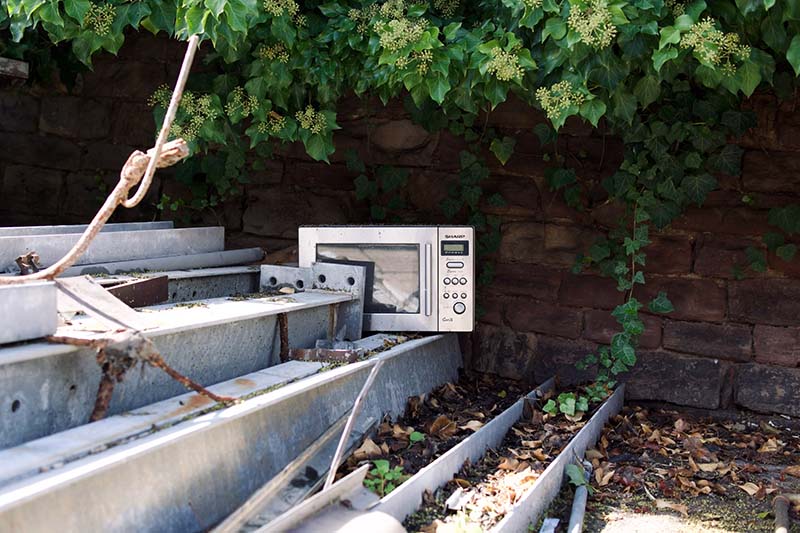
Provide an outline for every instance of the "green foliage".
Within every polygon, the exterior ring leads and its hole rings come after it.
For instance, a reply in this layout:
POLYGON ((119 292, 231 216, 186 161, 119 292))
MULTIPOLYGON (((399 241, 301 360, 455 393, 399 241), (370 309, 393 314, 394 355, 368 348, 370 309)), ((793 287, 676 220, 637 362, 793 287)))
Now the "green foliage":
POLYGON ((570 484, 576 487, 576 488, 582 486, 586 487, 590 495, 593 493, 593 489, 586 478, 584 468, 576 464, 572 463, 565 467, 565 472, 569 479, 570 484))
POLYGON ((377 459, 373 462, 374 468, 370 470, 364 480, 365 487, 377 494, 381 498, 393 491, 399 485, 405 481, 409 476, 403 473, 403 467, 399 465, 392 468, 388 460, 381 459, 377 459))
POLYGON ((425 438, 425 434, 417 431, 413 431, 409 436, 409 440, 411 444, 416 444, 414 443, 422 442, 425 438))

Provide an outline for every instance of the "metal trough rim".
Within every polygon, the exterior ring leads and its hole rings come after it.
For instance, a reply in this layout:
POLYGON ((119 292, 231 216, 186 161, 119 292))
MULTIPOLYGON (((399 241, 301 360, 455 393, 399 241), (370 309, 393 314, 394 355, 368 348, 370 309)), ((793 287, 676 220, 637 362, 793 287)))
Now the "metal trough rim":
POLYGON ((575 457, 582 458, 587 448, 595 443, 609 418, 617 414, 621 410, 624 400, 624 384, 620 384, 616 389, 603 403, 576 435, 572 437, 567 445, 550 464, 512 509, 489 533, 527 532, 529 524, 538 520, 539 516, 549 505, 559 493, 565 473, 566 466, 575 461, 575 457))

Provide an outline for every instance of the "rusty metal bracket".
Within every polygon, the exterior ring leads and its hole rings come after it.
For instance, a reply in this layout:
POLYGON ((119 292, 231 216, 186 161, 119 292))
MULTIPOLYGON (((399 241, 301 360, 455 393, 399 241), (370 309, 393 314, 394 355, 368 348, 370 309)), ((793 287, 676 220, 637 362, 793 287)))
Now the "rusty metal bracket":
POLYGON ((34 250, 27 253, 16 258, 15 262, 20 270, 19 275, 26 275, 35 273, 39 271, 43 268, 40 263, 40 256, 34 250))
POLYGON ((104 285, 107 291, 127 305, 131 307, 142 307, 159 304, 165 302, 169 299, 169 277, 165 275, 161 276, 132 280, 109 286, 104 285))
POLYGON ((364 267, 354 265, 333 263, 315 263, 310 267, 293 267, 273 265, 262 265, 260 287, 262 291, 274 291, 289 287, 297 291, 305 291, 312 290, 350 293, 354 298, 350 301, 337 304, 332 308, 329 323, 328 340, 332 341, 345 339, 354 341, 361 338, 363 329, 363 316, 366 273, 364 267))

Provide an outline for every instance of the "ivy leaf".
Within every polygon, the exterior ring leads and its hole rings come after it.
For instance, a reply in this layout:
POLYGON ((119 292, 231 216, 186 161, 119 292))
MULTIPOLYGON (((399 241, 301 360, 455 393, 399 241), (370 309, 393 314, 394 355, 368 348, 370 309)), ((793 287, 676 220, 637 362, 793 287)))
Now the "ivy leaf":
POLYGON ((782 259, 787 262, 791 261, 794 257, 797 251, 797 245, 789 243, 779 247, 775 251, 776 255, 782 259))
POLYGON ((632 94, 625 92, 624 88, 621 88, 615 91, 612 99, 613 109, 613 115, 625 121, 626 123, 631 124, 634 115, 636 111, 636 97, 632 94))
POLYGON ((86 14, 89 10, 91 6, 91 2, 88 0, 72 0, 64 3, 64 7, 67 14, 77 21, 82 24, 86 14))
POLYGON ((670 44, 679 44, 681 35, 679 29, 672 26, 668 26, 663 28, 662 28, 660 33, 661 35, 659 43, 659 50, 663 49, 670 44))
POLYGON ((756 126, 757 122, 755 115, 751 112, 745 112, 733 110, 729 110, 722 113, 721 124, 729 127, 735 136, 742 136, 747 130, 756 126))
POLYGON ((663 65, 667 62, 678 57, 678 50, 671 46, 655 51, 652 56, 653 64, 656 72, 660 72, 663 65))
POLYGON ((544 146, 553 143, 557 140, 557 134, 556 130, 549 126, 547 123, 542 122, 535 125, 533 129, 539 140, 541 146, 544 146))
POLYGON ((766 253, 751 246, 745 249, 745 253, 746 257, 750 264, 749 266, 753 271, 762 273, 766 271, 767 266, 766 253))
POLYGON ((513 153, 516 142, 516 139, 506 136, 501 140, 496 138, 491 141, 490 149, 501 163, 504 166, 513 153))
POLYGON ((760 83, 762 79, 761 71, 758 65, 754 62, 748 60, 738 68, 735 76, 741 90, 747 97, 751 96, 760 83))
POLYGON ((369 180, 365 174, 360 174, 354 181, 356 200, 363 200, 375 196, 377 193, 377 184, 374 182, 369 180))
POLYGON ((312 158, 318 161, 323 161, 328 162, 328 155, 334 152, 333 144, 323 135, 319 134, 313 134, 303 141, 307 152, 312 158))
POLYGON ((404 186, 407 182, 409 171, 405 168, 401 168, 390 166, 383 166, 378 169, 376 176, 380 184, 382 190, 386 192, 392 192, 404 186))
POLYGON ((783 245, 785 241, 784 236, 779 233, 773 232, 767 232, 762 236, 762 240, 767 247, 771 251, 775 251, 779 247, 783 245))
POLYGON ((794 70, 796 76, 800 76, 800 34, 794 36, 790 44, 786 53, 786 59, 791 65, 794 70))
POLYGON ((710 174, 704 173, 686 176, 681 183, 680 187, 690 201, 700 205, 702 204, 709 193, 717 187, 717 181, 710 174))
POLYGON ((576 182, 577 178, 574 170, 566 168, 556 168, 547 170, 545 174, 551 189, 556 190, 572 184, 576 182))
POLYGON ((434 77, 427 77, 426 82, 431 99, 432 99, 439 104, 443 103, 446 95, 450 89, 450 83, 446 77, 439 75, 434 77))
POLYGON ((584 102, 581 106, 580 111, 581 116, 589 120, 594 127, 597 127, 599 119, 602 117, 606 110, 606 105, 601 99, 595 99, 584 102))
POLYGON ((665 292, 660 291, 656 297, 649 302, 648 307, 651 312, 661 314, 665 314, 673 312, 674 308, 672 303, 667 296, 665 292))
POLYGON ((645 108, 657 100, 660 93, 660 80, 655 76, 650 75, 644 77, 639 80, 634 88, 634 93, 642 107, 645 108))
POLYGON ((546 40, 548 36, 552 36, 556 40, 563 39, 567 32, 567 27, 565 22, 559 17, 551 17, 546 21, 544 30, 542 32, 542 43, 546 40))
POLYGON ((219 18, 219 16, 223 11, 228 0, 204 0, 205 7, 211 11, 215 18, 219 18))
POLYGON ((733 176, 738 176, 741 172, 741 162, 744 151, 741 147, 733 144, 727 144, 720 152, 712 157, 709 162, 714 169, 720 172, 733 176))
POLYGON ((768 218, 769 224, 778 227, 790 235, 794 233, 800 232, 800 205, 788 205, 790 206, 772 208, 769 213, 768 218))

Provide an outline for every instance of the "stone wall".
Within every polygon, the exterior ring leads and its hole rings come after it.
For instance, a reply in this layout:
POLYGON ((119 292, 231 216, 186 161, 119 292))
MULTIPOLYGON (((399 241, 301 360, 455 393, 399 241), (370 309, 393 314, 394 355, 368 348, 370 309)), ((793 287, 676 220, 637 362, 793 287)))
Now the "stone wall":
MULTIPOLYGON (((640 300, 666 290, 677 310, 667 317, 644 315, 647 331, 641 340, 640 363, 627 378, 629 398, 663 401, 719 409, 734 405, 800 416, 800 258, 789 264, 770 254, 767 272, 735 279, 733 265, 746 265, 745 248, 760 245, 770 207, 800 200, 800 111, 765 94, 747 102, 759 115, 760 127, 738 142, 746 149, 742 177, 720 176, 721 189, 711 193, 704 208, 692 208, 647 248, 647 286, 637 289, 640 300), (741 201, 746 193, 754 202, 741 201)), ((578 213, 547 188, 543 175, 548 164, 532 129, 543 117, 513 100, 488 115, 488 125, 518 139, 515 153, 505 166, 487 154, 491 175, 483 188, 504 195, 505 207, 482 206, 502 219, 502 243, 494 258, 497 273, 492 284, 479 292, 483 313, 474 336, 466 344, 472 367, 538 382, 556 372, 564 382, 576 382, 588 376, 572 364, 615 333, 615 323, 609 312, 622 298, 608 279, 570 273, 575 256, 614 223, 621 208, 605 201, 599 181, 617 168, 623 150, 618 140, 576 122, 569 122, 559 136, 559 151, 584 179, 595 180, 587 209, 578 213)), ((99 184, 109 184, 132 148, 148 148, 154 136, 154 124, 144 99, 161 83, 174 80, 182 50, 159 38, 131 38, 117 58, 98 58, 95 67, 69 95, 44 89, 0 92, 0 224, 86 222, 104 197, 99 184)), ((462 142, 446 132, 431 134, 411 122, 399 101, 384 107, 378 102, 349 99, 339 107, 337 149, 329 165, 312 162, 298 145, 289 146, 250 179, 243 195, 193 222, 226 224, 231 245, 262 245, 271 252, 294 244, 298 224, 366 222, 370 206, 355 199, 352 173, 344 165, 344 151, 353 147, 368 165, 391 164, 410 170, 405 219, 419 223, 445 223, 439 207, 456 175, 462 142)), ((166 173, 161 173, 155 189, 139 213, 123 213, 121 219, 158 217, 154 205, 162 192, 176 198, 187 193, 166 173)))

